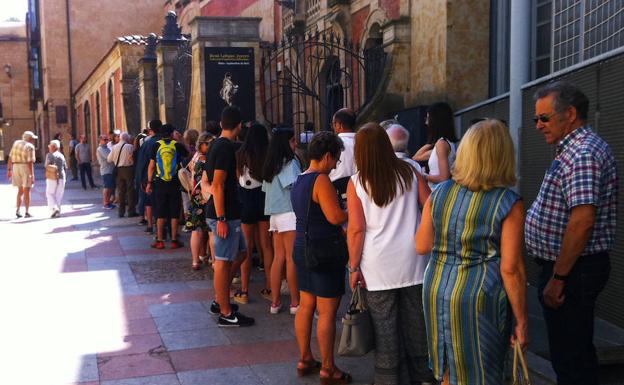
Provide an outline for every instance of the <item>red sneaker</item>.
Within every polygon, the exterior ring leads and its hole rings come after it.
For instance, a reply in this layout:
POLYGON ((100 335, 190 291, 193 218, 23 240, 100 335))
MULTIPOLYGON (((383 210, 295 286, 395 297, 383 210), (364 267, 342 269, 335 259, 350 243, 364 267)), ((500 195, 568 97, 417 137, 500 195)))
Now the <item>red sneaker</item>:
POLYGON ((182 248, 184 245, 181 241, 177 240, 172 240, 170 245, 170 249, 175 249, 182 248))
POLYGON ((160 241, 158 240, 151 244, 152 249, 153 248, 158 249, 163 249, 165 248, 165 244, 164 241, 160 241))

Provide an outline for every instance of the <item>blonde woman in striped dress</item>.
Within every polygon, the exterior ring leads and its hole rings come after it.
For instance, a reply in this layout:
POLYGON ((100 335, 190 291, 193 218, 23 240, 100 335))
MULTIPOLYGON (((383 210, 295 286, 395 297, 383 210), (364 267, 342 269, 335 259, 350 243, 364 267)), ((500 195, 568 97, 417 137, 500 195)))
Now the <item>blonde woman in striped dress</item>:
POLYGON ((424 208, 422 221, 416 236, 416 249, 419 254, 431 253, 431 258, 425 272, 423 298, 431 367, 437 379, 453 385, 503 385, 503 365, 509 344, 518 340, 525 349, 528 342, 525 269, 522 252, 524 217, 524 206, 519 195, 508 188, 516 183, 514 147, 507 127, 499 120, 487 119, 472 126, 461 141, 451 180, 441 183, 431 195, 424 208), (515 327, 512 333, 512 314, 515 319, 515 327))

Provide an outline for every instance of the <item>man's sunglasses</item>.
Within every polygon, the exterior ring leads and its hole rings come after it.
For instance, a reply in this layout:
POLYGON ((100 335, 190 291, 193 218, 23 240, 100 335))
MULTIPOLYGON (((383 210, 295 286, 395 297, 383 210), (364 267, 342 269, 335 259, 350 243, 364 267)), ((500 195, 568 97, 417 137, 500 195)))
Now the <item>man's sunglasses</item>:
POLYGON ((548 123, 552 117, 558 114, 558 112, 555 112, 549 115, 543 114, 536 116, 532 118, 533 122, 537 125, 538 121, 544 123, 548 123))

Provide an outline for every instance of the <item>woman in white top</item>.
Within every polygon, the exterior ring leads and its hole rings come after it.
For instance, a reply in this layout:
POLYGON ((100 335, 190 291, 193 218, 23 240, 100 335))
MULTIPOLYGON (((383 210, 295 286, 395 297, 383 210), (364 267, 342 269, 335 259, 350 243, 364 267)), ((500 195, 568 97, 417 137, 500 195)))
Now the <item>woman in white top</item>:
POLYGON ((243 144, 236 154, 237 166, 237 174, 239 182, 239 196, 241 211, 241 226, 247 247, 244 261, 235 261, 232 268, 233 274, 240 265, 241 273, 241 289, 234 294, 234 301, 243 304, 248 303, 248 287, 254 247, 261 253, 265 274, 265 286, 260 293, 266 300, 271 300, 270 272, 273 259, 273 250, 269 230, 269 216, 264 214, 265 202, 265 194, 262 190, 262 177, 263 167, 266 157, 269 141, 267 129, 259 123, 253 123, 249 128, 243 144))
POLYGON ((419 149, 412 159, 421 162, 428 162, 429 173, 424 175, 431 188, 444 181, 450 179, 452 166, 454 163, 456 155, 456 144, 457 140, 455 134, 454 118, 452 109, 447 103, 439 102, 431 105, 428 109, 425 123, 428 130, 428 143, 419 149))
POLYGON ((423 274, 429 257, 418 255, 411 241, 415 235, 420 219, 419 202, 422 206, 429 196, 429 190, 422 176, 408 163, 396 157, 388 137, 383 129, 377 123, 368 123, 357 132, 355 143, 355 160, 358 171, 349 182, 347 190, 347 201, 349 216, 348 233, 350 285, 354 288, 357 284, 366 289, 366 295, 375 333, 375 374, 374 383, 378 385, 399 383, 399 373, 406 373, 410 376, 406 383, 430 382, 433 378, 428 366, 427 340, 423 314, 422 295, 423 274))

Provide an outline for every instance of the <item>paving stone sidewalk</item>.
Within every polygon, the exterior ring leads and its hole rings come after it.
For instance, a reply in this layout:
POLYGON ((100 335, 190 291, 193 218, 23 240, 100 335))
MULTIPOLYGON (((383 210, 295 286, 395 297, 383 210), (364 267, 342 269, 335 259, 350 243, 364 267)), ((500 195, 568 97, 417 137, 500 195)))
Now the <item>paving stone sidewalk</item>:
MULTIPOLYGON (((188 233, 181 236, 186 248, 158 251, 150 248, 151 238, 144 233, 136 218, 117 218, 116 210, 102 210, 100 189, 83 191, 79 181, 68 181, 61 218, 51 220, 45 204, 45 182, 38 168, 30 219, 13 219, 15 191, 4 179, 0 185, 0 232, 3 246, 1 282, 4 301, 0 340, 5 341, 1 361, 9 370, 0 370, 0 384, 165 385, 246 384, 253 385, 284 384, 318 384, 318 376, 298 379, 295 370, 298 352, 294 334, 293 317, 287 312, 269 315, 269 302, 259 295, 265 274, 254 270, 250 291, 250 304, 241 306, 241 311, 256 318, 256 325, 250 328, 225 329, 217 328, 215 318, 207 312, 214 295, 210 269, 192 272, 188 233)), ((338 366, 352 373, 357 384, 371 383, 374 358, 370 355, 362 358, 338 358, 338 366)))

